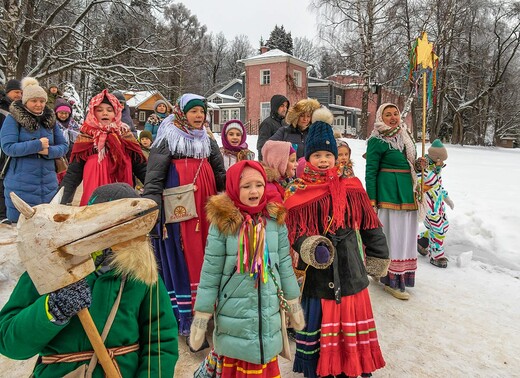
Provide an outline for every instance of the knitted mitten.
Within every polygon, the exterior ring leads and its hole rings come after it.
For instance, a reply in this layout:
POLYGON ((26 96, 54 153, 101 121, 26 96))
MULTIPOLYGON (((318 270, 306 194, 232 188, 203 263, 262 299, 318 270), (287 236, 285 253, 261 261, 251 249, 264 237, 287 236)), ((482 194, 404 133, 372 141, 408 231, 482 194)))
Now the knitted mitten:
POLYGON ((194 316, 190 330, 189 343, 190 348, 194 352, 199 351, 202 347, 204 343, 209 320, 211 319, 212 315, 211 313, 205 313, 196 311, 194 316))
POLYGON ((288 313, 290 321, 290 327, 296 330, 302 330, 305 326, 305 322, 303 310, 301 306, 299 298, 291 300, 287 300, 289 307, 289 311, 288 313))
POLYGON ((48 304, 49 312, 52 315, 56 322, 62 324, 66 322, 84 308, 88 308, 91 304, 91 290, 86 280, 83 279, 79 281, 49 294, 48 304))

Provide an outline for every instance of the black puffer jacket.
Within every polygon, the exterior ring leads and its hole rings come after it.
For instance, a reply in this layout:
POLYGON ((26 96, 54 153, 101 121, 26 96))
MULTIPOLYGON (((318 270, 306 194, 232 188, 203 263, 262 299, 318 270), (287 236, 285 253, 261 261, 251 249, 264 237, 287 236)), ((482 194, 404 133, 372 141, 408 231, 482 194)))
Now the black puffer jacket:
POLYGON ((308 133, 309 127, 302 131, 298 128, 291 125, 287 125, 289 126, 284 126, 278 129, 276 132, 269 140, 290 142, 297 153, 297 159, 305 156, 305 143, 308 133))
POLYGON ((258 157, 259 161, 263 160, 262 159, 261 150, 266 141, 270 139, 276 132, 279 128, 283 126, 283 119, 278 113, 278 108, 285 102, 287 102, 289 108, 289 101, 285 96, 281 95, 274 95, 271 99, 270 103, 271 109, 271 115, 262 121, 262 122, 259 126, 257 143, 258 157))
MULTIPOLYGON (((167 177, 168 169, 172 159, 182 159, 186 156, 176 155, 172 155, 168 147, 166 139, 160 145, 151 148, 148 160, 144 192, 143 197, 152 199, 161 206, 162 195, 167 177)), ((224 166, 224 162, 218 144, 214 139, 210 138, 211 146, 211 152, 208 160, 213 170, 217 187, 217 191, 224 191, 226 183, 226 172, 224 166)))
MULTIPOLYGON (((9 107, 12 101, 8 98, 6 93, 2 90, 0 90, 0 109, 5 110, 3 111, 9 112, 9 107)), ((0 113, 0 129, 6 117, 1 111, 0 113)))

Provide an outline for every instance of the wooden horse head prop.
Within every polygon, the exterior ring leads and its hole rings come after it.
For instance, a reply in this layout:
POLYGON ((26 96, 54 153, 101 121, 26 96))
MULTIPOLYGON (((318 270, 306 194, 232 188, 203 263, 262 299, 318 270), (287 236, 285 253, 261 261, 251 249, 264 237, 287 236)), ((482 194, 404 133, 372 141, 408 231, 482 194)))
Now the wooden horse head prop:
MULTIPOLYGON (((96 269, 91 254, 96 251, 111 248, 116 256, 128 249, 131 253, 144 250, 147 269, 153 265, 154 273, 147 272, 147 278, 142 281, 152 281, 157 279, 157 270, 152 250, 147 235, 154 225, 159 211, 157 205, 152 199, 128 198, 81 207, 68 206, 59 204, 59 198, 55 198, 51 203, 32 207, 19 198, 15 193, 11 192, 11 198, 15 206, 21 213, 17 226, 18 231, 17 248, 22 262, 40 294, 44 294, 60 289, 85 277, 96 269)), ((131 257, 133 265, 138 267, 144 264, 142 255, 131 257)), ((130 273, 123 269, 123 273, 130 273)), ((136 278, 140 279, 138 273, 136 278)))

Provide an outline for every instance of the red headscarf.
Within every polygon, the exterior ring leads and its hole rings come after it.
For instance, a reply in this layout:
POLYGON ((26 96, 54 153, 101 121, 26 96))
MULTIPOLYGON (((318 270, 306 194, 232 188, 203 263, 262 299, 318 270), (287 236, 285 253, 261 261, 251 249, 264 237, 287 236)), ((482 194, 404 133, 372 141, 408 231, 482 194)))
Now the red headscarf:
POLYGON ((265 184, 267 181, 265 170, 259 162, 248 160, 243 160, 232 165, 226 173, 226 193, 241 212, 251 215, 255 215, 259 213, 266 213, 267 198, 265 190, 258 205, 253 207, 245 205, 240 201, 240 181, 243 171, 247 166, 256 170, 261 174, 265 184))

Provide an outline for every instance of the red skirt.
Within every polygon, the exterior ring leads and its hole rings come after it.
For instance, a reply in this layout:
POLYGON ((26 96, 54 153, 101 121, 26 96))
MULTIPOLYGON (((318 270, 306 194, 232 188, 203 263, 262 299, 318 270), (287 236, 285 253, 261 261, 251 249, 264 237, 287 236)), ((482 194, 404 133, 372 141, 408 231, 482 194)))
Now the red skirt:
POLYGON ((321 299, 322 313, 320 348, 320 355, 318 363, 317 374, 321 376, 344 374, 348 376, 358 376, 364 373, 370 373, 386 365, 382 355, 378 341, 368 289, 364 289, 359 293, 341 298, 341 303, 337 305, 334 300, 321 299))
POLYGON ((255 364, 232 358, 224 357, 222 367, 222 378, 280 378, 280 373, 277 356, 272 359, 272 360, 265 364, 255 364))

